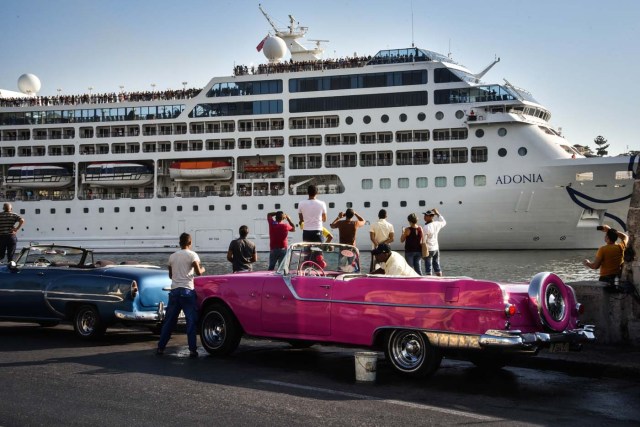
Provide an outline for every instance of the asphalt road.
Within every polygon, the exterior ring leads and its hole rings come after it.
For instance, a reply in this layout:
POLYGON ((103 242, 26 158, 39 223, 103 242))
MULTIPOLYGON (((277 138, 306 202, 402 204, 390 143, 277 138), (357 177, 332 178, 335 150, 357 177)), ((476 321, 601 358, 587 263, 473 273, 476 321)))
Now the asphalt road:
POLYGON ((0 426, 69 426, 80 425, 103 426, 123 425, 132 426, 227 426, 364 425, 368 426, 480 424, 499 425, 640 425, 640 378, 608 379, 590 377, 588 372, 580 375, 511 367, 492 374, 481 371, 469 363, 446 360, 433 378, 418 380, 400 376, 379 356, 376 383, 355 383, 354 349, 316 346, 302 350, 291 349, 288 344, 244 338, 238 351, 226 359, 211 358, 200 348, 200 358, 189 360, 185 335, 175 334, 164 356, 154 356, 157 338, 145 330, 111 329, 103 340, 87 343, 76 338, 70 326, 47 328, 24 324, 0 323, 0 426))

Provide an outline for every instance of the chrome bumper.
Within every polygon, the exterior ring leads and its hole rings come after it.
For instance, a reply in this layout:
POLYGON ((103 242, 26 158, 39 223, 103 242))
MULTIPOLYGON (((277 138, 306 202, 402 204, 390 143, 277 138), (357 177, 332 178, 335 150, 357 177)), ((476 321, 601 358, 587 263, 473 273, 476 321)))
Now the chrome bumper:
POLYGON ((128 321, 141 322, 161 322, 164 318, 165 311, 164 309, 164 305, 161 301, 157 310, 158 311, 134 311, 132 312, 120 310, 115 310, 115 317, 120 320, 128 321))
POLYGON ((479 337, 479 345, 484 348, 497 348, 528 351, 535 351, 540 348, 548 347, 556 343, 563 343, 576 344, 576 346, 571 346, 570 349, 578 349, 580 343, 591 342, 595 340, 594 329, 595 331, 595 325, 585 325, 584 327, 568 331, 553 333, 538 332, 528 333, 523 333, 519 331, 489 330, 479 337))

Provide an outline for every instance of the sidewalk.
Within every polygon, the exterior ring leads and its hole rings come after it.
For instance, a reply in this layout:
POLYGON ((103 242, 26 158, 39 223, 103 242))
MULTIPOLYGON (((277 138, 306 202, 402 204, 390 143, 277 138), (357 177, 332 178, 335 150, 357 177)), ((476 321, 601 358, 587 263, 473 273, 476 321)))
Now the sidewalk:
POLYGON ((553 353, 543 350, 536 356, 531 357, 517 356, 509 365, 538 369, 559 371, 597 377, 623 378, 640 380, 640 347, 586 344, 580 352, 553 353))

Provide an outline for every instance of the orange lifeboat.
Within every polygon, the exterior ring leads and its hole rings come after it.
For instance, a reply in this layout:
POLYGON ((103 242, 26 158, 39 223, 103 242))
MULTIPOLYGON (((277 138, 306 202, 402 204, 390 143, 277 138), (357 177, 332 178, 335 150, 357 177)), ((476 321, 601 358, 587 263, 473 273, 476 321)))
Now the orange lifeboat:
POLYGON ((170 178, 180 181, 181 180, 224 180, 232 178, 233 169, 232 165, 229 161, 215 160, 205 160, 199 161, 192 160, 188 161, 179 161, 172 163, 169 169, 170 178))

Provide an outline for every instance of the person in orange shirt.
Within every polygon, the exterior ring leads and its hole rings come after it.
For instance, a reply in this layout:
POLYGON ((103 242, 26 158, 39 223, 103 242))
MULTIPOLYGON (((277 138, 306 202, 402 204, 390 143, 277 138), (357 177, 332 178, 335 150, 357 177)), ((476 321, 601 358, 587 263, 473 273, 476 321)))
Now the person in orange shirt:
POLYGON ((605 225, 597 228, 604 232, 605 236, 604 240, 606 244, 598 249, 596 256, 593 262, 587 259, 583 260, 584 265, 592 269, 596 269, 600 268, 600 274, 599 281, 605 282, 610 285, 614 285, 616 277, 620 277, 622 269, 624 251, 628 243, 628 235, 605 225), (616 243, 619 238, 621 243, 616 243))

